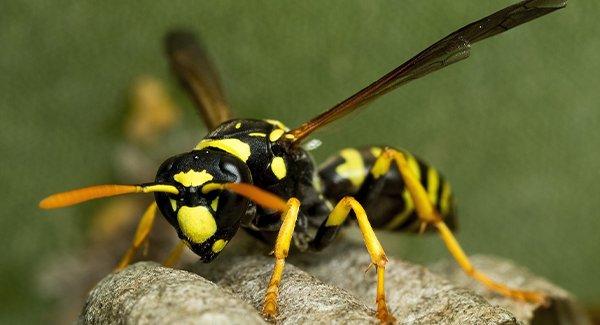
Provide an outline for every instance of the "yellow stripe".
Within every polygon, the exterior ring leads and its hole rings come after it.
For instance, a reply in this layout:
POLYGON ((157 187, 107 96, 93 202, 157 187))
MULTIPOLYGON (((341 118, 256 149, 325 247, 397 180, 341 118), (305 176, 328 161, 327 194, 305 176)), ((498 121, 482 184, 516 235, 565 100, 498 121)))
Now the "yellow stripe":
POLYGON ((353 185, 355 189, 361 186, 366 176, 365 171, 364 163, 361 155, 359 151, 355 149, 351 148, 347 148, 340 151, 340 156, 344 159, 344 163, 337 166, 335 170, 337 174, 343 178, 350 180, 353 185))
POLYGON ((403 191, 404 206, 404 210, 395 216, 389 223, 385 225, 385 229, 392 230, 399 226, 413 213, 414 209, 414 204, 411 195, 405 188, 403 191))
POLYGON ((440 213, 445 216, 446 215, 450 212, 451 204, 450 200, 451 198, 451 188, 448 182, 444 182, 443 185, 440 202, 440 213))
POLYGON ((383 150, 379 147, 371 147, 370 150, 371 154, 376 158, 380 156, 383 150))
POLYGON ((438 193, 439 185, 439 175, 435 169, 436 168, 429 167, 428 172, 427 181, 427 185, 428 195, 431 202, 434 206, 436 205, 438 198, 437 191, 438 193))
POLYGON ((264 121, 279 128, 284 130, 285 131, 289 131, 289 128, 281 122, 277 120, 269 119, 265 119, 264 121))
POLYGON ((251 154, 250 146, 238 139, 233 139, 229 138, 227 139, 204 139, 197 145, 195 149, 200 150, 208 147, 212 147, 220 149, 233 155, 245 162, 247 161, 251 154))
POLYGON ((257 137, 266 137, 266 135, 267 134, 258 132, 255 132, 247 134, 250 136, 257 137))
POLYGON ((272 142, 274 142, 278 140, 285 132, 283 129, 274 129, 269 135, 269 140, 272 142))
POLYGON ((419 165, 415 157, 411 154, 407 152, 404 152, 403 155, 405 156, 409 166, 411 170, 415 176, 417 180, 421 180, 421 174, 419 165))
POLYGON ((372 168, 371 169, 371 173, 375 179, 377 179, 382 176, 386 174, 389 170, 391 161, 390 157, 384 156, 379 156, 379 157, 375 162, 372 168))

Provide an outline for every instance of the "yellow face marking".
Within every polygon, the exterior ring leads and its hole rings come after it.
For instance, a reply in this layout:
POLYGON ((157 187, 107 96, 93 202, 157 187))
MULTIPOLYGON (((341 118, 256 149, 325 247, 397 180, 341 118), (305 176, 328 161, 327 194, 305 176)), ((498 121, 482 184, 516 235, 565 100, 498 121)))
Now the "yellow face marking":
POLYGON ((283 129, 274 129, 269 135, 269 140, 272 142, 274 142, 278 140, 285 132, 283 129))
POLYGON ((238 122, 235 126, 236 129, 239 129, 241 126, 242 125, 241 122, 238 122))
POLYGON ((266 134, 264 133, 258 132, 255 132, 247 134, 250 136, 257 137, 266 137, 266 134))
POLYGON ((439 187, 439 175, 437 171, 433 168, 431 166, 428 170, 427 182, 428 184, 427 188, 428 194, 430 200, 433 205, 436 205, 438 198, 437 194, 439 187))
POLYGON ((238 139, 204 139, 196 146, 195 150, 200 150, 209 147, 217 148, 229 153, 237 157, 243 161, 246 162, 250 156, 251 152, 250 147, 247 143, 245 143, 238 139))
POLYGON ((444 182, 443 185, 440 202, 440 212, 442 215, 446 215, 450 212, 451 204, 451 188, 448 182, 444 182))
POLYGON ((211 207, 214 211, 218 211, 217 210, 219 200, 219 196, 217 196, 211 203, 211 207))
POLYGON ((265 119, 264 121, 279 128, 284 130, 285 131, 289 131, 289 128, 286 126, 281 122, 277 120, 269 119, 265 119))
POLYGON ((274 157, 271 163, 271 169, 273 173, 277 178, 281 180, 282 179, 286 176, 287 172, 287 170, 285 162, 283 158, 281 157, 274 157))
POLYGON ((371 147, 370 150, 371 154, 375 157, 379 157, 381 154, 383 150, 381 149, 383 148, 375 147, 371 147))
POLYGON ((217 227, 215 219, 209 210, 203 206, 194 206, 196 207, 181 206, 177 215, 177 219, 180 227, 184 235, 193 243, 199 244, 202 243, 215 234, 217 227))
POLYGON ((170 203, 173 211, 177 211, 177 204, 176 200, 172 199, 170 199, 170 203))
POLYGON ((205 170, 203 170, 200 172, 191 169, 187 172, 181 172, 173 176, 174 180, 183 185, 187 187, 194 186, 199 186, 213 179, 213 176, 205 170))
POLYGON ((213 243, 212 248, 211 248, 214 253, 219 253, 225 247, 228 242, 227 240, 219 239, 213 243))
POLYGON ((404 188, 403 193, 404 206, 404 210, 398 214, 389 222, 385 226, 386 229, 391 230, 395 229, 403 223, 411 214, 414 210, 414 204, 411 196, 409 192, 404 188))

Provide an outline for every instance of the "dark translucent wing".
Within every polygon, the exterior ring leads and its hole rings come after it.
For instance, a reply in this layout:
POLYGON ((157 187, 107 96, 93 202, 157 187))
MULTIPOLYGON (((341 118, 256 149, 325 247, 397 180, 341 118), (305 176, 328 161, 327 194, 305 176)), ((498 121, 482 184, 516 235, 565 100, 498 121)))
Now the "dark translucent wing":
POLYGON ((224 121, 231 119, 232 114, 225 100, 218 76, 206 53, 195 36, 192 32, 182 31, 172 31, 167 34, 165 40, 166 51, 173 70, 195 103, 202 118, 209 129, 213 129, 224 121))
POLYGON ((381 78, 352 96, 297 128, 289 132, 293 137, 288 137, 291 141, 299 142, 315 130, 337 119, 395 88, 410 81, 424 76, 432 72, 469 57, 471 44, 495 35, 566 6, 567 0, 528 0, 508 7, 477 21, 467 25, 449 35, 432 45, 381 78))

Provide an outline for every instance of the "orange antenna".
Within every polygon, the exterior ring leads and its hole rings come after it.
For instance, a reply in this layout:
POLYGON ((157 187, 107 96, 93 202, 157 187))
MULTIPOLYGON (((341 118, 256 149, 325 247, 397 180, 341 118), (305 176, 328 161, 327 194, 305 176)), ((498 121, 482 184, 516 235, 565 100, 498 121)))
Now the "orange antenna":
POLYGON ((142 193, 161 192, 175 194, 179 194, 179 190, 174 185, 159 184, 151 183, 153 184, 141 185, 113 185, 115 184, 93 186, 64 192, 54 194, 47 197, 40 201, 39 207, 43 209, 51 209, 64 207, 95 199, 133 193, 142 193))
POLYGON ((202 190, 205 193, 215 190, 221 190, 225 189, 245 197, 266 208, 282 212, 286 210, 287 205, 286 201, 274 194, 251 184, 243 183, 226 183, 222 184, 218 183, 209 183, 204 186, 202 190))

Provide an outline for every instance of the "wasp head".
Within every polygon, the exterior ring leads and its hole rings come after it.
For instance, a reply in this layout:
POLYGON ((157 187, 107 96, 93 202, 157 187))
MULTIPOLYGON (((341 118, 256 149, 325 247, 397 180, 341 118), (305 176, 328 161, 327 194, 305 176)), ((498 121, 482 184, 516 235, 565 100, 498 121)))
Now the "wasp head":
POLYGON ((215 258, 235 234, 239 228, 241 220, 251 211, 251 204, 249 200, 232 192, 219 189, 218 185, 228 183, 252 183, 250 170, 243 162, 229 154, 218 150, 204 149, 197 150, 171 157, 162 164, 157 173, 156 183, 174 185, 179 190, 179 194, 161 193, 155 193, 156 201, 160 211, 177 231, 180 238, 185 241, 194 252, 199 255, 203 262, 209 262, 215 258))

